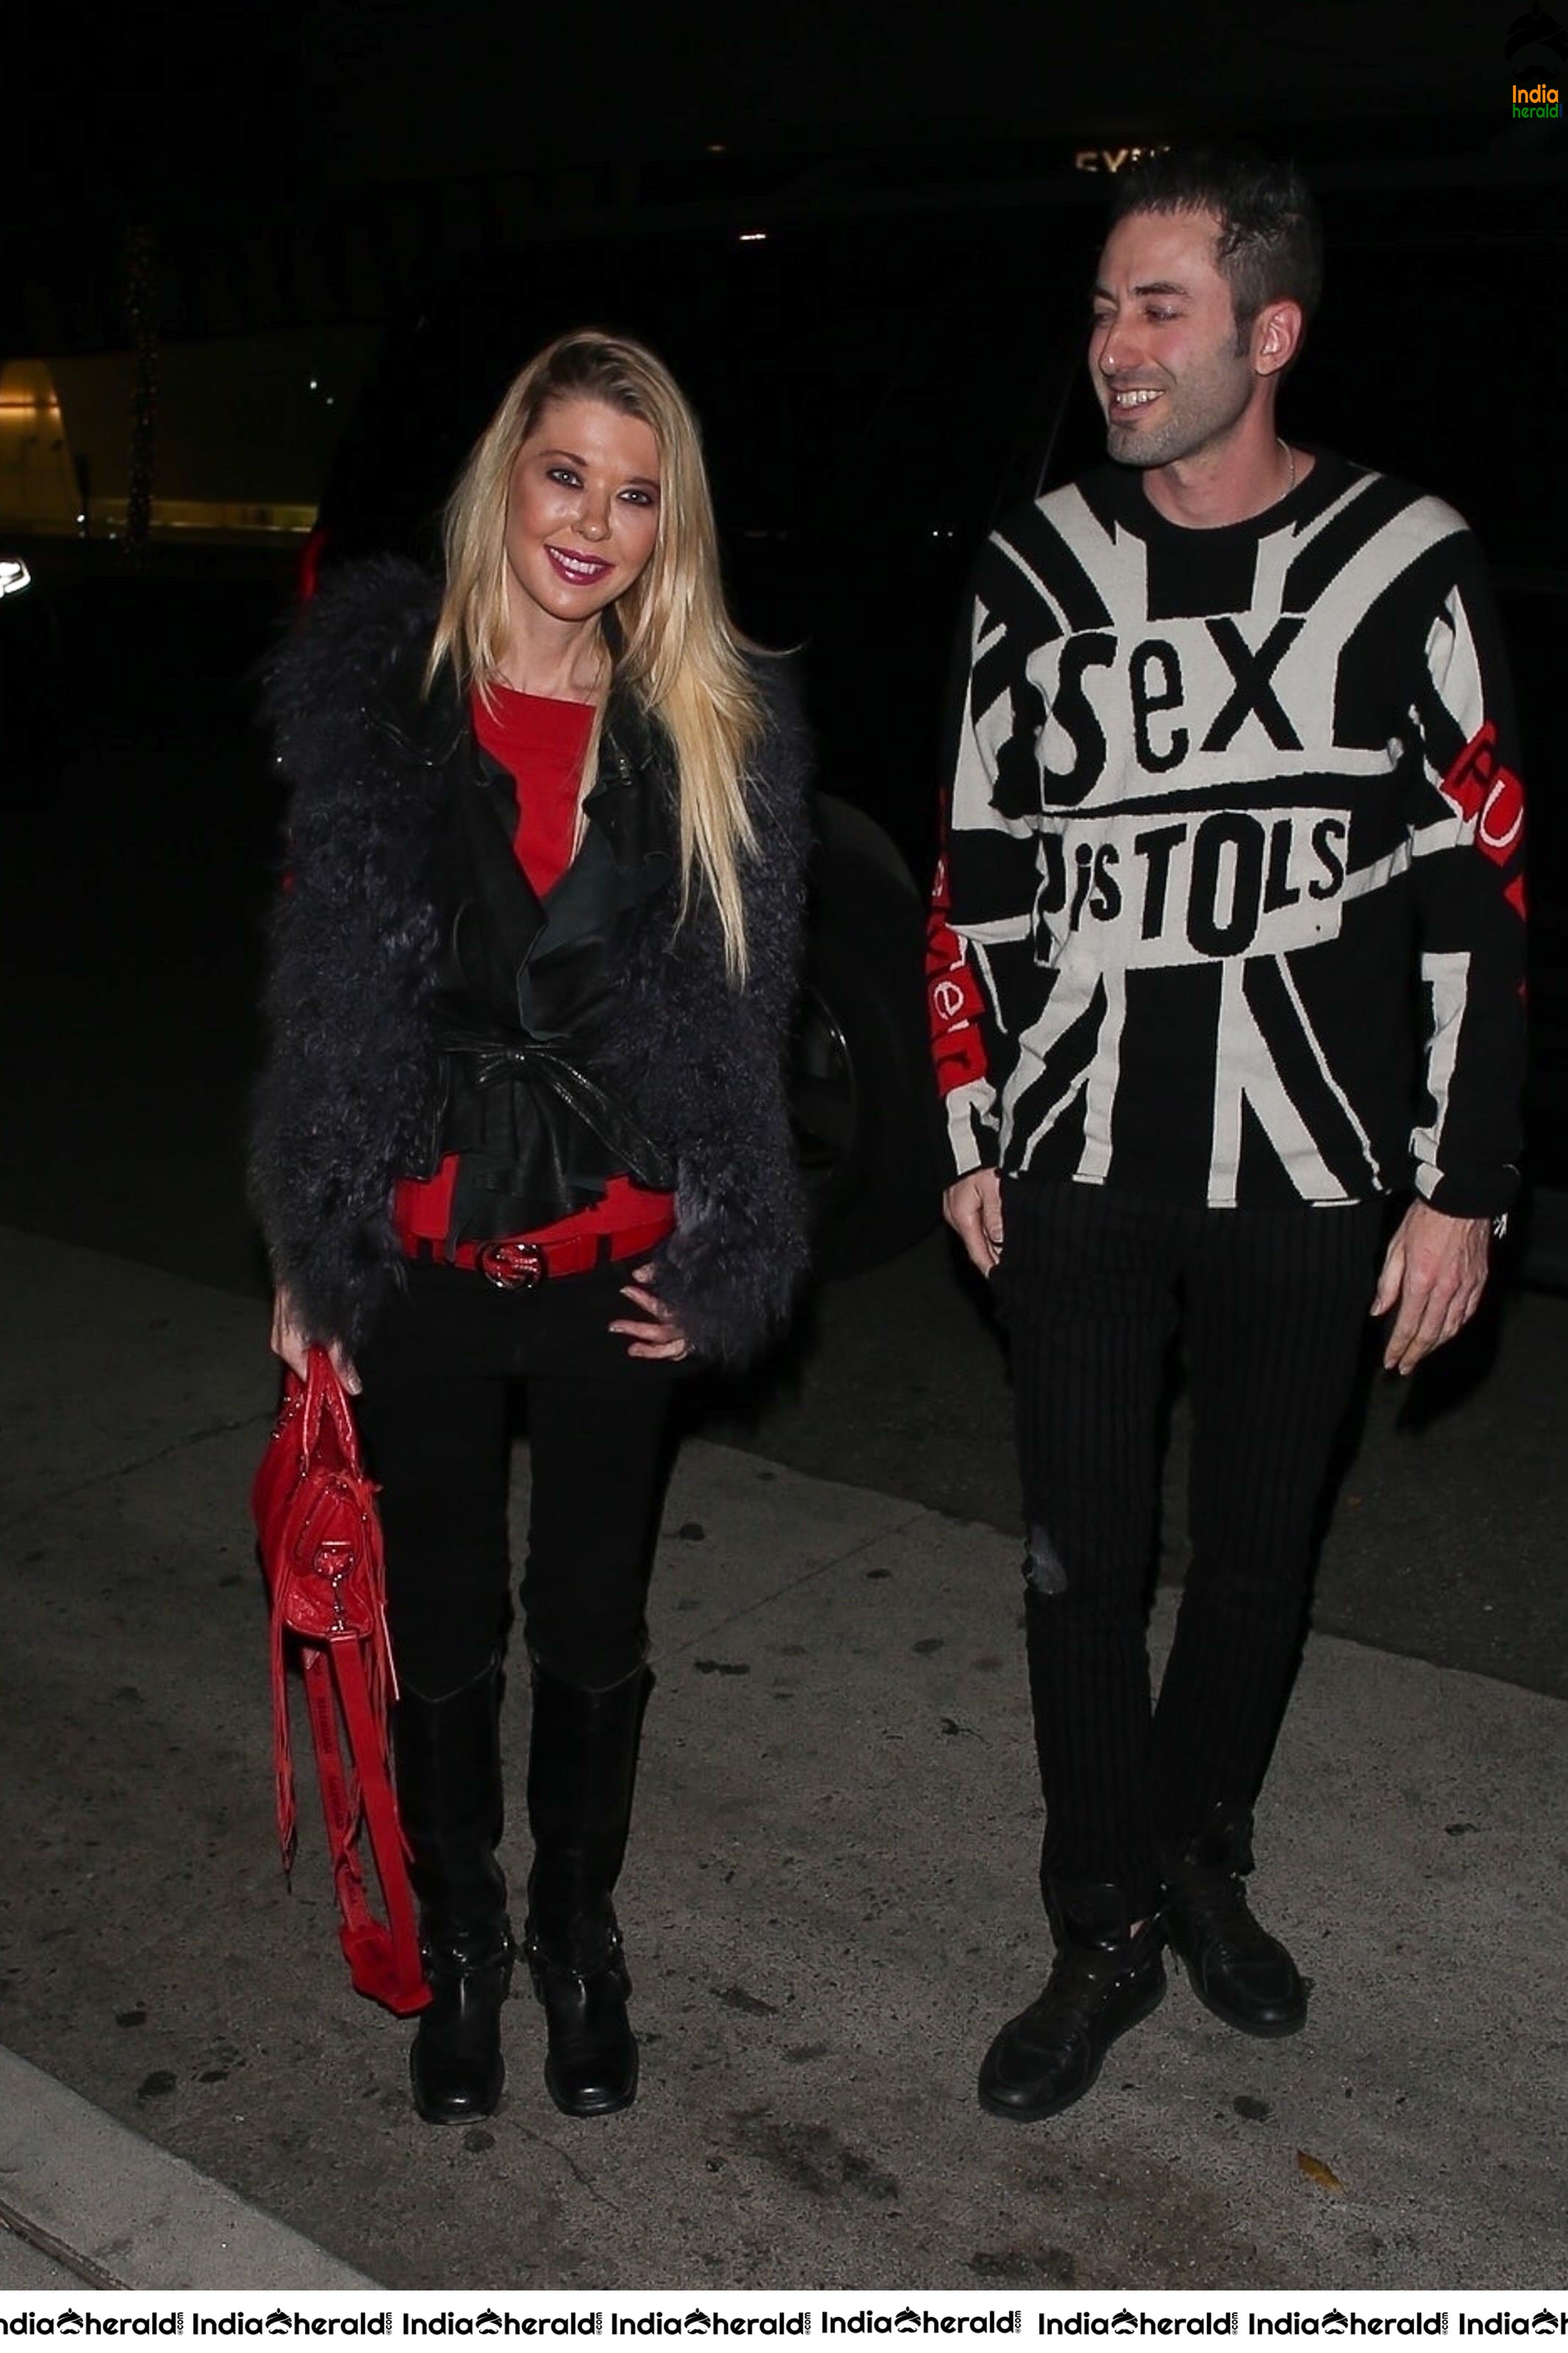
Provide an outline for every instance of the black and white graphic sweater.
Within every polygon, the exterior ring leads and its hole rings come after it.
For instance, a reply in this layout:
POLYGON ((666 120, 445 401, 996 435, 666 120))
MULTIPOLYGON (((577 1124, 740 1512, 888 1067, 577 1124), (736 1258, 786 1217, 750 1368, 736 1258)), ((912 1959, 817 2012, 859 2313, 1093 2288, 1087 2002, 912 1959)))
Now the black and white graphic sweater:
POLYGON ((928 963, 934 1051, 956 1176, 988 1165, 1212 1207, 1339 1203, 1409 1185, 1454 1215, 1495 1214, 1512 1199, 1522 1060, 1522 808, 1511 707, 1493 607, 1478 547, 1453 510, 1407 486, 1322 453, 1292 494, 1251 521, 1205 532, 1170 525, 1148 501, 1138 473, 1109 467, 1013 517, 989 541, 977 569, 970 678, 958 719, 949 831, 934 896, 928 963))

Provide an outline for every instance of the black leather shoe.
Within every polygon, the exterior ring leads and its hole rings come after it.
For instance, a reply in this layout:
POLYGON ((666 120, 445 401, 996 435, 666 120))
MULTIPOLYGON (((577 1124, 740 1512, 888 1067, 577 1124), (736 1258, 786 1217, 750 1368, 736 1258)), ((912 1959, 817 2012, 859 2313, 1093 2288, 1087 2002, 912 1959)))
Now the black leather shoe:
POLYGON ((1089 2090, 1114 2040, 1153 2012, 1167 1990, 1158 1928, 1150 1926, 1136 1936, 1103 1944, 1063 1942, 1046 1986, 1037 2000, 997 2033, 983 2063, 979 2082, 979 2102, 989 2113, 1021 2122, 1039 2121, 1065 2110, 1089 2090))
POLYGON ((513 1956, 510 1937, 503 1936, 498 1947, 494 1932, 488 1929, 470 1938, 452 1937, 439 1949, 426 1949, 426 1967, 433 2000, 420 2014, 409 2058, 414 2105, 423 2120, 435 2124, 462 2124, 493 2115, 500 2103, 504 2083, 500 2029, 500 2010, 509 1990, 513 1956))
POLYGON ((1182 1961, 1195 1996, 1211 2013, 1238 2031, 1268 2039, 1288 2035, 1306 2025, 1309 1989, 1289 1951, 1259 1925, 1249 1911, 1243 1876, 1235 1870, 1184 1862, 1170 1868, 1163 1917, 1167 1939, 1182 1961))
POLYGON ((546 2090, 559 2111, 574 2117, 601 2116, 624 2109, 635 2100, 638 2077, 638 2049, 626 2010, 631 1988, 618 1930, 611 1929, 598 1956, 587 1966, 575 1967, 544 1954, 531 1921, 526 1931, 524 1948, 536 1994, 545 2011, 548 2045, 543 2073, 546 2090))

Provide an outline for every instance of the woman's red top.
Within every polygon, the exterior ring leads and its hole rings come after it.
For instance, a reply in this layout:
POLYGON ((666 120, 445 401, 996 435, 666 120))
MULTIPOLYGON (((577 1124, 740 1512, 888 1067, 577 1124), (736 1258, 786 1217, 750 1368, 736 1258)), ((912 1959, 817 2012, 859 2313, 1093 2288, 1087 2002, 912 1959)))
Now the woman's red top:
MULTIPOLYGON (((513 851, 535 895, 542 900, 564 874, 574 854, 583 768, 595 718, 592 705, 521 692, 497 683, 492 710, 475 690, 470 702, 477 740, 512 776, 519 806, 513 851)), ((612 1234, 648 1224, 673 1209, 673 1197, 637 1187, 626 1176, 616 1176, 600 1200, 527 1236, 507 1238, 537 1241, 583 1234, 612 1234)), ((392 1212, 395 1229, 405 1252, 447 1243, 458 1160, 448 1155, 429 1179, 399 1178, 395 1187, 392 1212)))

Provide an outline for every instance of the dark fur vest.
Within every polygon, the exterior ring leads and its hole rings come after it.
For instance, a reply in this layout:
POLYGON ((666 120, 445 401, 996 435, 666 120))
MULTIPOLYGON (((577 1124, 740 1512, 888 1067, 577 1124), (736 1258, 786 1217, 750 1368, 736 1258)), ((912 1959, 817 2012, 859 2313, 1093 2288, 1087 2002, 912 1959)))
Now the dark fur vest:
MULTIPOLYGON (((389 1215, 393 1181, 419 1163, 439 1068, 432 1004, 441 932, 437 893, 447 768, 417 691, 437 601, 429 580, 410 565, 387 561, 345 573, 309 608, 271 666, 265 707, 292 792, 288 825, 289 881, 275 912, 266 1004, 270 1045, 256 1098, 250 1187, 274 1265, 315 1336, 357 1342, 403 1262, 389 1215)), ((803 1223, 785 1103, 783 1060, 800 953, 808 744, 783 666, 768 659, 757 667, 770 717, 745 787, 758 843, 742 868, 750 973, 740 989, 727 982, 717 911, 700 884, 683 922, 673 888, 648 901, 629 942, 608 1060, 630 1111, 675 1164, 678 1229, 659 1254, 658 1285, 700 1355, 718 1364, 743 1364, 782 1324, 805 1262, 803 1223)), ((599 755, 625 763, 673 808, 675 769, 668 741, 624 693, 612 698, 599 755)))

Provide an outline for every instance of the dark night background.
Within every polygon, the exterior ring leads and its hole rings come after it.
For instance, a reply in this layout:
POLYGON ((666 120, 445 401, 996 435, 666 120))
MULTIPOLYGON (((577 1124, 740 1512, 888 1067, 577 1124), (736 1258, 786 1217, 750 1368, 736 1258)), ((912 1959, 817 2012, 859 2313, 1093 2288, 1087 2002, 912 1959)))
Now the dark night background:
POLYGON ((120 246, 127 220, 145 220, 158 239, 164 332, 205 332, 363 305, 376 255, 409 254, 553 212, 811 186, 881 154, 934 174, 1025 160, 1034 174, 1061 169, 1077 147, 1167 137, 1197 124, 1246 126, 1251 136, 1372 168, 1411 149, 1475 161, 1507 141, 1517 164, 1522 133, 1506 120, 1514 0, 1244 8, 1195 0, 1177 9, 1138 0, 1094 14, 996 0, 936 10, 807 1, 770 10, 701 5, 552 10, 396 0, 239 10, 164 3, 142 8, 25 6, 8 52, 13 98, 22 94, 27 267, 8 272, 0 311, 0 350, 89 348, 120 339, 120 246))

